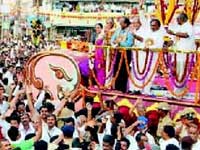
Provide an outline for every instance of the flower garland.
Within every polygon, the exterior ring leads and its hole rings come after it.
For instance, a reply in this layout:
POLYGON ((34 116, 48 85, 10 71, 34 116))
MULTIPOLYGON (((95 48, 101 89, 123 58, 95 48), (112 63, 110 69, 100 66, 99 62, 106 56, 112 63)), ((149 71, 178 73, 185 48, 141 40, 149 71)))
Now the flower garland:
POLYGON ((134 77, 138 80, 142 81, 143 80, 147 77, 149 71, 152 65, 153 57, 153 52, 151 52, 151 54, 147 69, 146 69, 147 59, 147 55, 145 61, 145 65, 144 70, 146 70, 145 74, 144 72, 142 77, 139 77, 137 72, 136 71, 134 61, 136 58, 137 67, 137 70, 139 70, 139 68, 138 63, 139 65, 138 60, 138 59, 137 55, 135 59, 133 57, 132 62, 132 64, 134 77))
POLYGON ((168 53, 170 52, 164 52, 163 56, 163 60, 167 68, 171 67, 170 66, 170 64, 172 57, 171 59, 171 54, 168 53))
MULTIPOLYGON (((139 63, 138 59, 139 55, 138 57, 138 51, 135 51, 136 55, 136 60, 137 68, 137 72, 141 75, 143 75, 146 69, 147 63, 147 61, 149 57, 149 51, 146 51, 145 63, 143 68, 141 72, 140 71, 139 63)), ((151 56, 152 56, 152 55, 151 54, 151 56)))
POLYGON ((138 88, 142 89, 147 85, 148 85, 150 81, 151 81, 153 77, 156 72, 159 65, 160 54, 159 52, 158 58, 155 65, 154 69, 152 73, 147 81, 141 85, 139 85, 136 83, 135 82, 129 69, 129 67, 128 60, 126 55, 124 55, 126 67, 127 72, 130 79, 134 86, 138 88))
POLYGON ((169 0, 167 5, 165 1, 166 0, 155 0, 156 10, 156 15, 158 19, 159 17, 159 21, 160 20, 162 24, 167 25, 170 23, 174 15, 177 8, 178 8, 178 4, 179 0, 169 0))
POLYGON ((120 59, 118 68, 116 74, 107 85, 101 85, 99 82, 93 69, 90 69, 91 73, 91 74, 93 78, 97 84, 98 87, 103 89, 110 88, 114 85, 116 80, 117 80, 117 78, 119 75, 120 70, 122 65, 123 59, 124 58, 123 55, 124 55, 124 51, 121 51, 121 58, 120 59))
POLYGON ((200 64, 200 53, 198 53, 197 56, 197 62, 196 69, 195 69, 197 72, 197 76, 196 89, 195 94, 196 92, 195 97, 195 104, 200 104, 200 66, 199 68, 200 64))
MULTIPOLYGON (((184 71, 183 75, 180 80, 178 78, 178 76, 176 72, 175 71, 175 78, 177 82, 179 82, 179 84, 184 81, 184 82, 188 80, 184 80, 184 79, 188 79, 189 78, 189 74, 192 70, 193 67, 194 69, 195 62, 194 64, 194 59, 195 55, 193 53, 191 57, 191 58, 188 56, 191 54, 187 54, 186 63, 185 62, 186 66, 184 67, 184 71), (188 71, 187 72, 188 65, 189 67, 188 71), (189 62, 189 57, 191 59, 189 62)), ((171 55, 167 52, 164 52, 163 57, 164 62, 167 68, 170 68, 170 77, 173 77, 174 76, 173 73, 175 67, 176 69, 177 65, 177 54, 174 54, 175 66, 173 69, 173 64, 171 55), (166 58, 165 56, 166 54, 166 58)), ((182 88, 182 85, 185 83, 182 83, 181 87, 180 85, 176 84, 177 83, 173 80, 172 80, 174 84, 175 85, 180 88, 182 88)))
POLYGON ((110 78, 110 76, 111 78, 114 72, 114 67, 116 63, 116 57, 117 59, 116 55, 117 57, 117 52, 115 52, 114 55, 114 59, 111 64, 111 67, 109 71, 107 77, 106 75, 106 80, 110 78))
POLYGON ((171 87, 171 82, 166 79, 169 79, 169 76, 167 72, 167 67, 166 69, 165 63, 163 57, 164 59, 163 54, 162 52, 161 54, 161 58, 160 56, 161 61, 160 65, 163 67, 161 67, 163 72, 164 72, 164 75, 163 73, 165 80, 166 78, 165 83, 167 87, 167 88, 172 95, 176 97, 181 97, 185 96, 188 92, 189 91, 187 87, 184 88, 183 91, 182 91, 179 93, 175 93, 172 86, 171 87))
POLYGON ((168 6, 168 7, 165 14, 166 18, 165 16, 165 23, 163 24, 168 25, 170 23, 174 15, 176 10, 178 7, 179 0, 170 0, 168 6))
MULTIPOLYGON (((186 84, 188 81, 190 75, 189 73, 191 72, 194 65, 193 61, 194 59, 194 54, 192 54, 191 61, 189 61, 189 54, 187 54, 186 63, 185 62, 184 72, 180 80, 179 80, 176 70, 175 71, 175 78, 173 74, 174 68, 172 67, 173 65, 171 59, 171 58, 168 54, 167 58, 168 56, 168 61, 169 65, 167 66, 166 64, 166 67, 170 68, 170 77, 171 81, 175 87, 180 88, 184 88, 186 84), (177 83, 178 81, 178 85, 177 83)), ((177 66, 177 54, 174 55, 175 59, 174 57, 175 63, 175 69, 177 66)))
POLYGON ((185 0, 185 11, 191 23, 194 24, 196 19, 197 19, 200 9, 200 1, 198 0, 185 0))
MULTIPOLYGON (((176 80, 179 82, 183 82, 183 81, 185 78, 187 74, 187 71, 188 65, 189 67, 188 71, 189 70, 188 72, 191 72, 193 64, 194 54, 192 54, 190 62, 189 59, 189 54, 185 54, 187 55, 186 58, 187 56, 184 69, 184 73, 180 80, 179 79, 176 71, 176 80)), ((175 69, 177 66, 177 54, 174 55, 175 59, 175 69)))

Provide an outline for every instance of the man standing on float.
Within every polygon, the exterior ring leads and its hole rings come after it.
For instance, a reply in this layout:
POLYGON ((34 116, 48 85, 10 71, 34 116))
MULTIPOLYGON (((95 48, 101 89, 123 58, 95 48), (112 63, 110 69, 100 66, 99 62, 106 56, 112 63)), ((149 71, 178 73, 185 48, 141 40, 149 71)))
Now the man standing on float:
POLYGON ((120 25, 121 27, 115 31, 115 32, 111 39, 111 45, 116 48, 116 60, 114 68, 114 76, 115 76, 119 68, 119 75, 116 80, 114 89, 124 92, 127 92, 127 88, 128 74, 126 68, 126 64, 124 59, 123 58, 122 64, 120 68, 117 66, 119 66, 120 61, 121 57, 121 54, 124 52, 128 59, 128 63, 130 64, 131 58, 131 51, 126 49, 126 47, 132 47, 133 45, 133 36, 130 32, 128 26, 129 28, 130 23, 129 19, 126 17, 122 17, 120 20, 120 25), (124 47, 125 49, 123 50, 118 47, 124 47))
MULTIPOLYGON (((167 29, 167 33, 173 36, 173 40, 174 44, 173 48, 179 50, 185 51, 192 50, 190 51, 195 50, 195 41, 194 36, 193 27, 188 20, 188 16, 184 13, 181 13, 177 18, 177 25, 174 26, 174 28, 171 28, 167 29)), ((184 74, 185 67, 186 63, 187 54, 182 53, 178 53, 175 55, 176 59, 176 73, 178 77, 177 79, 180 81, 184 74)), ((176 92, 178 92, 183 89, 181 88, 175 88, 176 92)), ((179 85, 178 84, 178 83, 175 84, 179 85)))

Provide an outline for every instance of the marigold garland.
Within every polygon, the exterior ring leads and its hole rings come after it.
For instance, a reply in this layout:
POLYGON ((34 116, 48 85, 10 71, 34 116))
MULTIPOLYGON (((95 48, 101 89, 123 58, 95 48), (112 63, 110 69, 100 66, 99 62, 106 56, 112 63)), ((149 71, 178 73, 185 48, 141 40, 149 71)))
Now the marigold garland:
POLYGON ((159 65, 160 54, 159 52, 158 58, 156 62, 155 68, 154 69, 148 80, 144 83, 142 84, 144 85, 139 85, 136 83, 135 82, 133 78, 129 69, 129 65, 128 62, 127 57, 128 56, 124 55, 126 67, 127 72, 129 77, 131 81, 134 85, 136 87, 142 89, 147 85, 148 85, 150 81, 151 81, 153 77, 156 72, 159 65))
MULTIPOLYGON (((189 54, 185 54, 188 56, 186 56, 186 60, 184 70, 184 72, 180 80, 179 79, 177 73, 178 72, 175 72, 176 80, 177 81, 180 83, 184 81, 183 80, 186 78, 187 74, 187 72, 188 66, 191 65, 189 64, 193 62, 189 62, 189 54)), ((177 66, 177 54, 174 55, 175 59, 175 69, 177 66)))
MULTIPOLYGON (((112 77, 114 70, 114 66, 116 62, 116 57, 117 59, 116 55, 117 57, 117 52, 115 51, 112 57, 111 55, 113 54, 108 55, 110 56, 110 61, 111 60, 108 66, 108 75, 106 75, 106 80, 112 77)), ((104 52, 107 52, 105 50, 104 48, 104 52)), ((107 50, 109 49, 111 48, 107 48, 107 50)), ((112 51, 111 49, 110 52, 112 51)), ((106 61, 106 58, 105 59, 106 61)))
POLYGON ((163 53, 162 51, 160 59, 161 61, 162 62, 159 64, 163 66, 160 68, 164 69, 162 70, 164 74, 163 74, 165 79, 165 83, 167 87, 167 88, 172 95, 176 97, 181 97, 185 96, 188 92, 189 91, 187 87, 184 88, 182 92, 178 93, 178 94, 174 92, 173 87, 171 87, 171 85, 170 81, 166 80, 169 79, 169 76, 167 72, 167 67, 166 69, 165 63, 163 57, 163 53))
POLYGON ((197 19, 200 9, 200 1, 198 0, 185 0, 185 11, 191 23, 194 24, 196 19, 197 19))
POLYGON ((147 71, 143 73, 145 74, 139 75, 138 75, 136 70, 137 70, 135 67, 135 65, 134 60, 138 58, 137 57, 132 59, 132 68, 134 76, 137 80, 142 81, 145 79, 148 74, 148 73, 151 68, 152 63, 153 59, 153 54, 154 54, 151 50, 151 53, 150 60, 149 60, 147 68, 144 70, 147 71))
POLYGON ((155 0, 156 10, 156 15, 158 19, 159 17, 159 21, 160 20, 162 24, 167 25, 170 23, 174 15, 177 8, 178 8, 178 4, 179 0, 169 0, 167 5, 165 0, 155 0))
POLYGON ((140 70, 138 58, 138 54, 139 56, 138 51, 135 51, 136 55, 136 60, 137 68, 137 72, 141 75, 143 75, 145 71, 147 66, 147 62, 149 57, 149 51, 146 51, 145 63, 143 68, 141 72, 140 70))
POLYGON ((99 88, 104 89, 110 88, 114 85, 116 80, 119 75, 120 70, 122 65, 123 59, 124 58, 123 55, 124 55, 124 51, 121 51, 121 57, 119 63, 118 69, 115 76, 113 77, 112 78, 110 82, 106 85, 101 85, 98 80, 93 69, 90 69, 91 73, 91 74, 93 78, 97 84, 97 85, 99 88))
POLYGON ((197 74, 197 80, 196 85, 196 89, 195 94, 196 92, 195 97, 195 104, 200 104, 200 53, 198 53, 197 56, 197 63, 196 67, 198 68, 196 68, 197 74))

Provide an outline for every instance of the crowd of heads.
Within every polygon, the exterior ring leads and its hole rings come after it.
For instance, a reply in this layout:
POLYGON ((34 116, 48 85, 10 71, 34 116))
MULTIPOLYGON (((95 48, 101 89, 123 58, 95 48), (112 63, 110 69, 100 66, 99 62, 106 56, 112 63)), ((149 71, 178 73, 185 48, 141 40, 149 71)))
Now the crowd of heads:
MULTIPOLYGON (((199 148, 199 122, 194 109, 188 108, 180 112, 180 116, 173 121, 170 115, 170 105, 166 103, 159 103, 154 110, 147 110, 143 101, 141 100, 137 100, 132 108, 118 105, 115 100, 104 97, 100 93, 94 97, 89 96, 81 97, 85 103, 85 107, 79 110, 75 110, 76 100, 76 96, 80 96, 80 92, 71 93, 72 95, 61 93, 66 96, 59 101, 57 105, 51 101, 51 97, 47 90, 42 89, 35 99, 32 97, 32 93, 27 92, 27 86, 24 79, 25 77, 23 73, 23 64, 21 61, 20 64, 21 70, 15 68, 16 63, 11 66, 2 66, 1 69, 2 73, 0 91, 1 130, 0 135, 0 147, 2 150, 25 149, 23 142, 29 143, 30 148, 37 150, 46 149, 62 150, 67 149, 98 150, 138 150, 142 149, 155 150, 159 149, 164 150, 197 150, 194 148, 199 148), (41 119, 34 119, 37 112, 41 119), (11 75, 5 76, 8 71, 11 75), (19 145, 16 146, 16 143, 23 143, 23 144, 19 145), (5 85, 5 77, 8 80, 5 85), (31 102, 34 107, 33 108, 30 104, 31 102), (38 136, 41 128, 40 136, 38 136), (7 70, 3 72, 6 67, 7 70)), ((128 26, 128 22, 123 25, 128 26)), ((2 61, 6 61, 5 57, 2 61)), ((59 98, 55 97, 54 100, 59 98)))

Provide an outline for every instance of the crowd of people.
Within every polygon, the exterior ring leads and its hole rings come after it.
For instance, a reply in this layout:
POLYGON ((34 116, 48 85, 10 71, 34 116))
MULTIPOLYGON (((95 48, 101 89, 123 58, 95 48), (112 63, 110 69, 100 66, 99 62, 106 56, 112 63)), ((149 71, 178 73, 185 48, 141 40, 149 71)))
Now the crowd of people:
MULTIPOLYGON (((82 87, 72 92, 63 91, 58 87, 57 97, 52 97, 47 86, 40 90, 35 98, 32 88, 26 80, 26 75, 24 71, 25 64, 31 56, 42 50, 52 46, 52 44, 47 42, 35 47, 31 42, 31 38, 25 37, 23 40, 5 39, 0 42, 1 47, 0 56, 0 150, 7 150, 82 150, 200 150, 200 125, 198 113, 192 108, 187 107, 182 110, 175 116, 170 115, 171 108, 169 104, 165 102, 161 102, 153 109, 148 109, 142 100, 138 99, 133 105, 126 106, 120 105, 116 101, 117 97, 110 98, 102 96, 102 88, 97 95, 92 95, 82 87), (75 106, 77 101, 83 101, 84 107, 76 111, 75 106), (52 101, 60 100, 57 105, 52 101)), ((129 47, 135 46, 147 49, 172 47, 184 50, 196 50, 192 26, 189 22, 186 14, 182 13, 177 17, 177 25, 173 28, 163 28, 159 20, 154 18, 149 21, 141 15, 130 19, 123 16, 119 22, 121 27, 116 29, 112 18, 108 19, 105 27, 100 23, 96 24, 95 29, 96 33, 92 41, 96 46, 93 57, 93 65, 91 61, 90 67, 95 69, 98 81, 102 86, 111 79, 105 77, 109 71, 111 58, 113 57, 112 51, 103 51, 102 45, 109 45, 114 48, 129 47), (166 35, 172 38, 167 43, 163 40, 166 35)), ((120 73, 115 83, 114 89, 124 92, 131 89, 135 93, 143 92, 149 94, 151 85, 153 81, 141 91, 132 85, 127 90, 128 76, 126 69, 125 60, 123 60, 120 70, 118 72, 118 63, 115 64, 113 74, 120 73)), ((178 74, 182 74, 184 70, 182 67, 185 63, 184 54, 178 54, 178 64, 177 69, 178 74)), ((125 51, 129 65, 134 56, 134 52, 129 51, 125 51)), ((144 59, 145 52, 139 51, 139 64, 144 65, 144 59)), ((121 51, 116 51, 114 55, 116 56, 116 62, 120 62, 121 51)), ((155 62, 159 56, 156 53, 152 61, 155 62)))
POLYGON ((54 105, 52 98, 47 87, 41 90, 36 98, 33 97, 32 89, 25 80, 23 72, 23 65, 29 55, 25 58, 21 53, 19 61, 13 60, 9 63, 5 63, 7 58, 11 58, 11 51, 6 51, 1 56, 0 105, 0 150, 58 150, 79 150, 154 150, 198 150, 200 147, 200 141, 199 136, 200 126, 197 113, 193 108, 186 108, 180 111, 178 115, 172 119, 170 115, 170 104, 161 101, 154 109, 147 109, 142 100, 138 99, 132 107, 128 108, 115 102, 116 97, 108 98, 102 96, 101 91, 95 96, 82 96, 81 92, 85 88, 81 88, 71 93, 60 90, 54 99, 60 99, 59 105, 54 105), (79 110, 75 110, 75 104, 77 100, 83 99, 85 106, 79 110))

